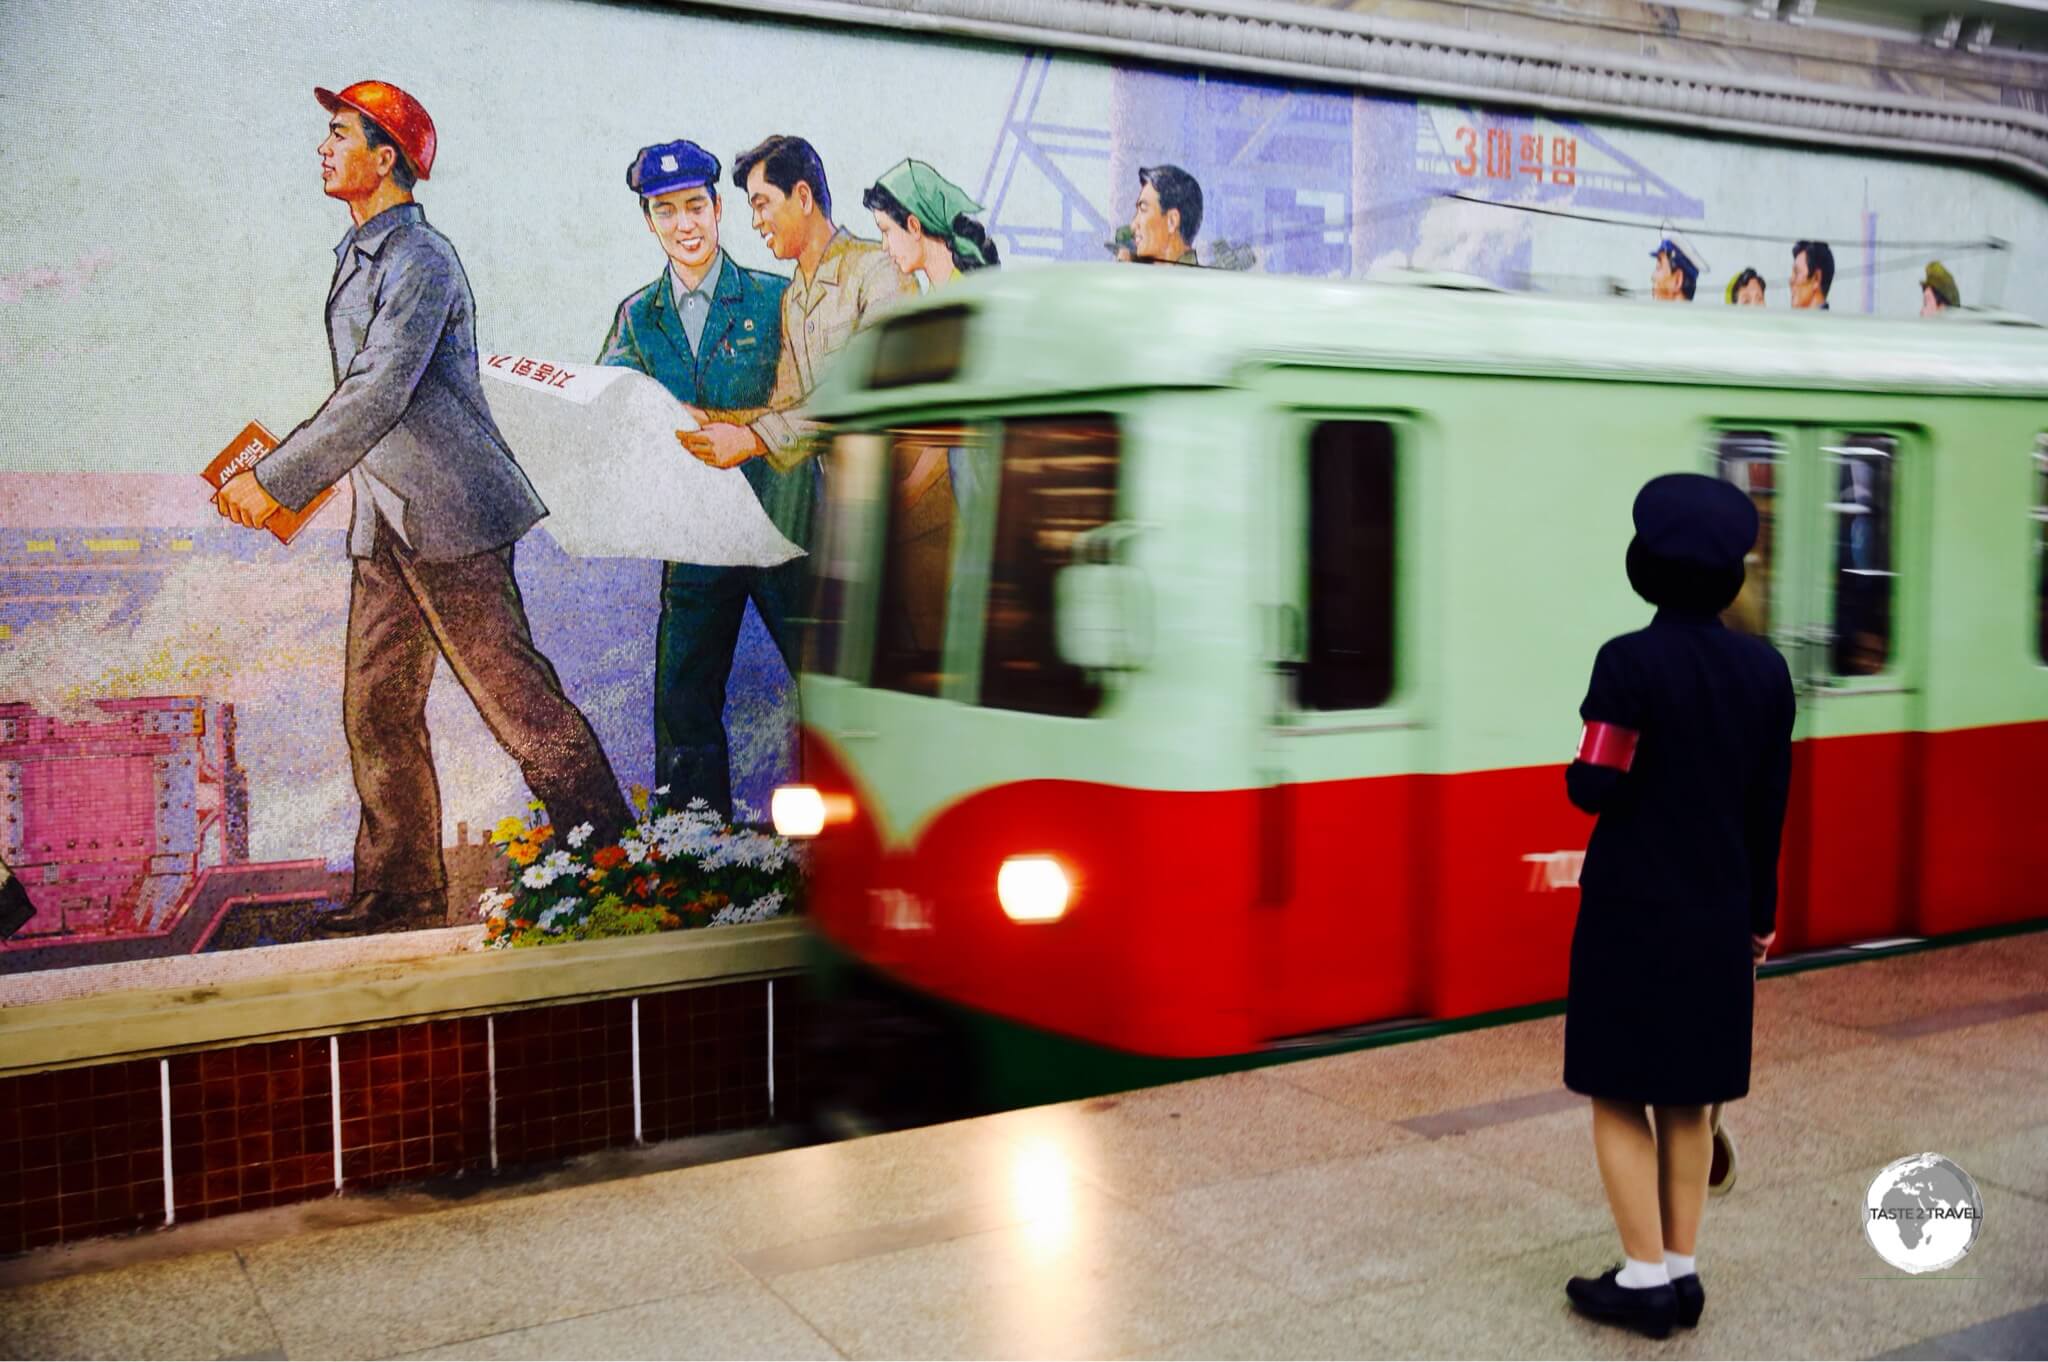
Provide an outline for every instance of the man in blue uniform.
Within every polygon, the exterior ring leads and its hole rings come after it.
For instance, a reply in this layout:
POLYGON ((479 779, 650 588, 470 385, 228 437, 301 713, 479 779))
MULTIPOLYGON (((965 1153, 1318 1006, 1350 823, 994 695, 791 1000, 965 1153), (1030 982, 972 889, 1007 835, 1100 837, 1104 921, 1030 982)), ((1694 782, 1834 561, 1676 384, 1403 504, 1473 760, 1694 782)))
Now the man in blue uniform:
MULTIPOLYGON (((636 369, 662 383, 680 402, 703 410, 764 407, 775 384, 781 344, 781 303, 787 280, 739 266, 720 248, 719 159, 692 142, 680 140, 643 148, 628 167, 627 184, 639 196, 645 222, 668 259, 662 275, 621 302, 598 362, 636 369)), ((746 605, 751 600, 793 675, 797 665, 795 626, 806 579, 805 561, 801 558, 770 569, 666 563, 657 644, 654 704, 657 783, 666 783, 675 806, 700 796, 721 813, 731 814, 729 754, 723 719, 726 686, 746 605)), ((740 466, 764 509, 789 538, 804 543, 803 529, 789 524, 793 507, 808 517, 809 464, 784 474, 762 458, 740 466)))

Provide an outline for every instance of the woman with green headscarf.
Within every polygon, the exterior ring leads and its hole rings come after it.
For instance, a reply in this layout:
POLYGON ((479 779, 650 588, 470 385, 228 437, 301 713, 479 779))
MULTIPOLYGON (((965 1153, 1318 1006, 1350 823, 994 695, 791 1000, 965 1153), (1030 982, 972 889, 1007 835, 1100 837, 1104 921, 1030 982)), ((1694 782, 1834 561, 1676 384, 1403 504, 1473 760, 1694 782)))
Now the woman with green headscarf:
POLYGON ((863 204, 872 211, 888 255, 905 276, 919 279, 922 293, 944 287, 957 272, 998 265, 998 253, 974 215, 984 210, 968 194, 921 160, 906 159, 888 171, 863 194, 863 204))
MULTIPOLYGON (((864 191, 862 203, 871 210, 886 251, 901 273, 916 282, 921 293, 931 293, 952 283, 960 272, 999 265, 998 251, 974 215, 984 210, 968 194, 925 162, 906 158, 864 191)), ((963 447, 928 445, 898 483, 899 522, 935 554, 945 553, 956 509, 972 505, 977 495, 976 452, 963 447), (946 495, 935 491, 943 473, 948 486, 946 495)))

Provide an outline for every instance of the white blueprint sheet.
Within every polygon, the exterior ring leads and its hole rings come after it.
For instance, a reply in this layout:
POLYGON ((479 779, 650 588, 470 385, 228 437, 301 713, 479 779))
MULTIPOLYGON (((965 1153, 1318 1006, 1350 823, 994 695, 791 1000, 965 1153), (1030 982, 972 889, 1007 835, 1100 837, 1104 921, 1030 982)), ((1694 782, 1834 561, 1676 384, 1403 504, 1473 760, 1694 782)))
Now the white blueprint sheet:
POLYGON ((565 365, 513 353, 485 353, 480 364, 492 417, 550 512, 538 525, 572 556, 641 558, 714 566, 775 566, 803 553, 775 528, 740 469, 713 469, 685 451, 674 434, 690 425, 679 403, 660 383, 632 369, 579 363, 565 365))

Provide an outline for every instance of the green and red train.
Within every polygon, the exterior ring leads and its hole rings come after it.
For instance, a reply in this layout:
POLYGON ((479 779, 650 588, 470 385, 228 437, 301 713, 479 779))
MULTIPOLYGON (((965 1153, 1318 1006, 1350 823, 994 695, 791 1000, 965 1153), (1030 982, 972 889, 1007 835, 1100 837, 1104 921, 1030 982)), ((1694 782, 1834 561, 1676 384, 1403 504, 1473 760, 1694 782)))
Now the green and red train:
POLYGON ((1072 1090, 1088 1065, 1130 1077, 1140 1059, 1199 1072, 1394 1023, 1467 1017, 1561 998, 1589 821, 1563 795, 1585 681, 1599 643, 1647 619, 1622 570, 1633 494, 1652 474, 1689 468, 1732 477, 1758 500, 1767 526, 1730 624, 1764 632, 1787 653, 1799 690, 1795 785, 1782 863, 1781 950, 1802 951, 2019 924, 2048 915, 2048 610, 2041 545, 2048 508, 2048 330, 1989 314, 1931 321, 1546 298, 1442 279, 1360 286, 1177 269, 1048 268, 988 273, 903 311, 852 342, 815 402, 833 431, 817 568, 822 591, 801 686, 805 787, 777 792, 784 825, 814 828, 809 917, 840 978, 877 978, 976 1032, 981 1056, 1028 1056, 1039 1073, 993 1075, 1009 1093, 1072 1090))

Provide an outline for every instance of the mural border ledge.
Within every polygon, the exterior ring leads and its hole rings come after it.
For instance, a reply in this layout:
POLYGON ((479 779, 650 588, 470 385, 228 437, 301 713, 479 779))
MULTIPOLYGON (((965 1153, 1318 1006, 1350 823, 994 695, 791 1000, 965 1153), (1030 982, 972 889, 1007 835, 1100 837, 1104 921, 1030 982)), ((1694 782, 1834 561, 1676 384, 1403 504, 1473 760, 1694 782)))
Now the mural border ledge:
POLYGON ((808 933, 801 920, 782 920, 514 950, 492 950, 242 979, 176 988, 115 991, 0 1008, 0 1078, 53 1069, 138 1059, 247 1043, 332 1035, 340 1032, 790 975, 803 970, 808 933))
POLYGON ((1774 140, 1883 150, 1895 154, 1956 158, 2013 171, 2038 188, 2048 187, 2048 117, 1997 104, 1939 100, 1599 52, 1575 50, 1430 25, 1258 0, 768 0, 702 0, 677 9, 734 11, 759 17, 808 20, 1304 79, 1421 97, 1464 100, 1774 140))

